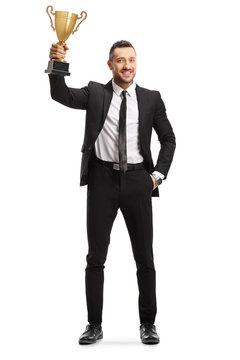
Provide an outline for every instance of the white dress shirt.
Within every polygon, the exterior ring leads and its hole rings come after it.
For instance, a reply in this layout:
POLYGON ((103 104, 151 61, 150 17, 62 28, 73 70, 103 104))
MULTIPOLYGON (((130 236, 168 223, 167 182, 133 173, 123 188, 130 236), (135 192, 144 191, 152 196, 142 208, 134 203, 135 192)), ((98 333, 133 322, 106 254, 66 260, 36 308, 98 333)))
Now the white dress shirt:
MULTIPOLYGON (((121 94, 124 89, 118 86, 112 78, 113 95, 109 110, 102 129, 94 145, 96 156, 103 160, 119 163, 119 153, 118 149, 119 137, 119 113, 123 95, 121 94)), ((127 163, 131 163, 131 164, 143 162, 144 159, 140 152, 139 127, 139 117, 138 104, 136 94, 136 84, 134 81, 127 89, 126 98, 127 102, 126 129, 127 163)), ((164 175, 157 171, 152 172, 158 177, 164 178, 164 175)))

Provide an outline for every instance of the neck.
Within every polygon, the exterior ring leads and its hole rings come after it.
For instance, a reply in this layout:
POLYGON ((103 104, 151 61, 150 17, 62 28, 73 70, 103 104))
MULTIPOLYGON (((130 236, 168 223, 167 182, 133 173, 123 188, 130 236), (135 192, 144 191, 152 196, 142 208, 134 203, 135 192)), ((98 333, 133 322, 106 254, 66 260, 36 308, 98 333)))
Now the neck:
POLYGON ((124 90, 131 86, 133 83, 133 81, 132 81, 129 83, 127 83, 121 82, 115 79, 113 79, 116 84, 120 87, 124 89, 124 90))

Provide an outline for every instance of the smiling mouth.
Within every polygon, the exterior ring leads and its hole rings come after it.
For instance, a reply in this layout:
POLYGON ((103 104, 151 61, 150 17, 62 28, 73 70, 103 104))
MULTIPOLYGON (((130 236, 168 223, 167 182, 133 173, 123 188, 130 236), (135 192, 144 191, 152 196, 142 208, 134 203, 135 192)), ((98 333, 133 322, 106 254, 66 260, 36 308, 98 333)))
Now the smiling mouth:
POLYGON ((132 71, 128 70, 125 70, 121 71, 121 73, 127 76, 131 75, 132 73, 132 71))

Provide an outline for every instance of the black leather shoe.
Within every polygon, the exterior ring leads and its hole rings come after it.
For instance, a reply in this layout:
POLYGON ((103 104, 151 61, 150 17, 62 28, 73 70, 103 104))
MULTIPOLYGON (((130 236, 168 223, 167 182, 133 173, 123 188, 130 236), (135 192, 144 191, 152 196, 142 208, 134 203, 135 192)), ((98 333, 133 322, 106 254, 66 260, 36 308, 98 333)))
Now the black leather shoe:
POLYGON ((160 339, 156 331, 156 329, 155 325, 148 323, 142 323, 140 326, 140 336, 142 343, 147 344, 158 344, 160 341, 160 339))
POLYGON ((79 344, 83 345, 84 344, 91 344, 96 343, 96 341, 103 338, 103 334, 101 324, 95 323, 93 324, 89 324, 87 325, 85 330, 79 339, 79 344))

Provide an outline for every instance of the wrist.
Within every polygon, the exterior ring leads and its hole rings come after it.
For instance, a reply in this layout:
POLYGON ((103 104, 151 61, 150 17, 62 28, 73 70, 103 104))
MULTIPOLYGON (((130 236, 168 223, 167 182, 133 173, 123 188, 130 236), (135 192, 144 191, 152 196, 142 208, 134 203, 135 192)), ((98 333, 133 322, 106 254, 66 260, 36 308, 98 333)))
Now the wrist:
POLYGON ((162 178, 155 173, 150 174, 153 176, 156 181, 156 184, 159 186, 162 182, 162 178))

